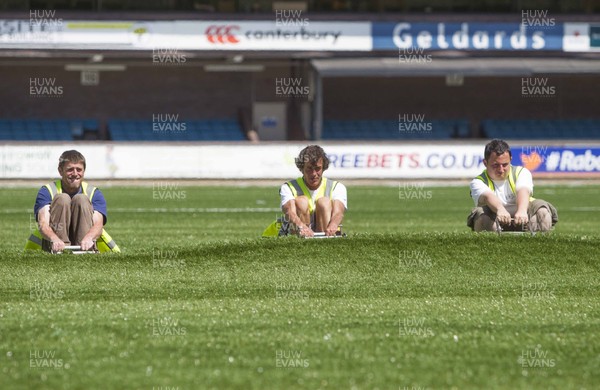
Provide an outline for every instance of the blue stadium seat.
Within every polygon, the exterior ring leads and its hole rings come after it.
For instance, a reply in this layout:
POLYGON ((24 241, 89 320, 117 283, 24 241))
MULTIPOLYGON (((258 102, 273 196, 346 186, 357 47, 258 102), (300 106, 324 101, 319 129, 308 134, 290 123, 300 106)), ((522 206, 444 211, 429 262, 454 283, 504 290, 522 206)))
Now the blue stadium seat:
POLYGON ((592 119, 565 119, 555 120, 543 119, 545 120, 531 119, 524 120, 516 119, 511 120, 486 120, 482 121, 482 128, 485 135, 489 138, 526 139, 598 139, 600 136, 600 120, 592 119))
POLYGON ((468 120, 424 120, 421 122, 414 122, 405 126, 401 130, 400 123, 396 120, 324 120, 322 138, 328 140, 377 140, 420 139, 424 140, 433 139, 449 139, 455 137, 459 134, 459 127, 462 134, 469 134, 468 120))
MULTIPOLYGON (((7 140, 26 141, 39 141, 72 140, 72 127, 69 120, 43 119, 5 119, 0 122, 0 137, 7 140)), ((94 123, 97 131, 97 121, 94 120, 89 123, 94 123)))
POLYGON ((469 125, 469 122, 466 120, 458 120, 456 124, 456 137, 459 138, 469 138, 471 133, 469 125))
POLYGON ((9 140, 13 139, 12 133, 11 126, 10 122, 7 120, 0 120, 0 139, 3 140, 9 140))

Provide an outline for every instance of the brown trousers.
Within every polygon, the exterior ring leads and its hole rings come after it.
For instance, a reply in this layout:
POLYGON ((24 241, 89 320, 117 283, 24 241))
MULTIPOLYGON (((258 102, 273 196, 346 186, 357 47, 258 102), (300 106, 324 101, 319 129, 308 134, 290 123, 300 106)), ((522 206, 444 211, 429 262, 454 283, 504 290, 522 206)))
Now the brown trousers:
MULTIPOLYGON (((50 226, 60 239, 67 245, 80 245, 82 239, 89 231, 93 224, 93 207, 88 197, 83 194, 78 194, 71 198, 67 193, 62 193, 55 196, 50 206, 50 226)), ((48 240, 44 239, 42 245, 43 249, 49 251, 52 245, 48 240)))
MULTIPOLYGON (((554 206, 548 202, 541 199, 536 199, 530 202, 528 208, 529 228, 533 231, 549 231, 558 221, 558 215, 554 206), (540 220, 540 209, 545 209, 543 214, 547 214, 544 221, 540 220)), ((495 231, 495 226, 496 214, 487 206, 473 208, 467 219, 467 226, 474 230, 476 222, 480 217, 488 221, 484 224, 487 228, 483 230, 495 231)), ((520 231, 524 228, 512 225, 514 226, 503 226, 503 230, 510 231, 520 231)), ((516 206, 510 206, 506 208, 513 218, 516 211, 516 206)))

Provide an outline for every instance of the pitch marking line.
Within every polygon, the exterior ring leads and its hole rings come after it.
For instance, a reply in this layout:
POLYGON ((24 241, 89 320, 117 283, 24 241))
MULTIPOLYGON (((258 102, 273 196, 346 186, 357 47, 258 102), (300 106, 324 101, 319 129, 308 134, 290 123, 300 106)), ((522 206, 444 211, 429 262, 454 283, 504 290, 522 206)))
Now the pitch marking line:
MULTIPOLYGON (((109 208, 109 213, 119 213, 123 212, 136 213, 249 213, 262 213, 281 212, 281 209, 277 208, 253 208, 249 207, 245 208, 109 208)), ((3 210, 0 210, 0 214, 9 214, 32 213, 32 209, 7 209, 3 210)))

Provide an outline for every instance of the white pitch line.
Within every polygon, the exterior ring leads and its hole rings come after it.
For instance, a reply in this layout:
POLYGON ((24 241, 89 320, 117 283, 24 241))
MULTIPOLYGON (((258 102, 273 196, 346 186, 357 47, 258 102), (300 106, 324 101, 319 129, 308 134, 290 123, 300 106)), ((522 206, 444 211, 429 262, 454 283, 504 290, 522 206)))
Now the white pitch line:
POLYGON ((23 213, 31 214, 33 217, 33 208, 29 209, 8 209, 0 210, 0 214, 25 214, 23 213))
POLYGON ((277 208, 252 208, 249 207, 245 208, 117 208, 113 209, 109 208, 107 212, 123 212, 146 213, 163 213, 167 212, 180 213, 232 213, 255 212, 259 213, 262 212, 281 212, 281 209, 277 208))
POLYGON ((575 207, 566 210, 579 211, 600 211, 600 207, 575 207))
MULTIPOLYGON (((108 208, 109 213, 117 212, 118 213, 122 212, 139 213, 165 213, 169 212, 176 213, 236 213, 253 212, 258 213, 281 212, 281 209, 277 208, 171 208, 173 209, 165 208, 108 208)), ((589 212, 595 212, 600 211, 600 207, 573 207, 560 209, 566 211, 589 212)), ((32 209, 6 209, 0 210, 0 214, 33 214, 32 209)))
MULTIPOLYGON (((139 213, 165 213, 169 212, 176 213, 235 213, 254 212, 258 213, 281 212, 281 209, 277 208, 198 208, 109 208, 108 209, 109 214, 114 212, 118 213, 122 212, 139 213)), ((0 214, 22 214, 24 213, 33 214, 32 209, 6 209, 4 210, 0 210, 0 214)))

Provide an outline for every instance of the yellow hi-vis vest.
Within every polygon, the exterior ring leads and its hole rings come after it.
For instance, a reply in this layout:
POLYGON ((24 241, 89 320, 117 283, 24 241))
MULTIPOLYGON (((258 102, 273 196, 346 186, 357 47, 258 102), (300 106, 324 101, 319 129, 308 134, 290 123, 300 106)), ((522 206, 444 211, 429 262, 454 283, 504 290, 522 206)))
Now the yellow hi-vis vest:
POLYGON ((335 188, 338 182, 333 180, 328 179, 323 177, 320 185, 316 193, 315 199, 313 200, 310 194, 310 191, 304 181, 302 176, 294 180, 286 182, 291 191, 295 198, 299 196, 307 196, 309 203, 309 208, 310 214, 313 214, 316 208, 316 201, 321 198, 325 196, 331 198, 331 194, 335 188))
MULTIPOLYGON (((524 167, 520 166, 512 166, 512 164, 510 169, 508 177, 509 183, 512 193, 516 195, 516 181, 524 167)), ((492 179, 489 176, 486 168, 480 175, 475 178, 482 181, 495 193, 495 186, 492 179)), ((533 196, 530 196, 530 201, 536 200, 533 196)))
MULTIPOLYGON (((295 198, 299 196, 305 196, 308 198, 309 206, 309 211, 312 216, 316 208, 316 201, 324 196, 330 198, 333 191, 338 183, 337 181, 327 179, 323 177, 320 185, 316 193, 314 201, 310 195, 310 191, 304 181, 302 176, 296 179, 285 183, 290 189, 295 198)), ((279 235, 282 223, 281 219, 278 220, 270 224, 265 230, 262 235, 262 237, 274 237, 279 235)))
MULTIPOLYGON (((119 247, 106 231, 103 228, 101 236, 96 240, 96 246, 99 252, 115 252, 119 253, 120 251, 119 247)), ((25 250, 42 250, 42 241, 43 237, 37 228, 30 236, 26 243, 25 250)), ((48 189, 52 200, 56 194, 62 193, 62 184, 61 180, 60 180, 44 185, 48 189)), ((89 198, 91 203, 95 190, 96 192, 96 187, 88 185, 88 182, 82 182, 82 192, 89 198)))

